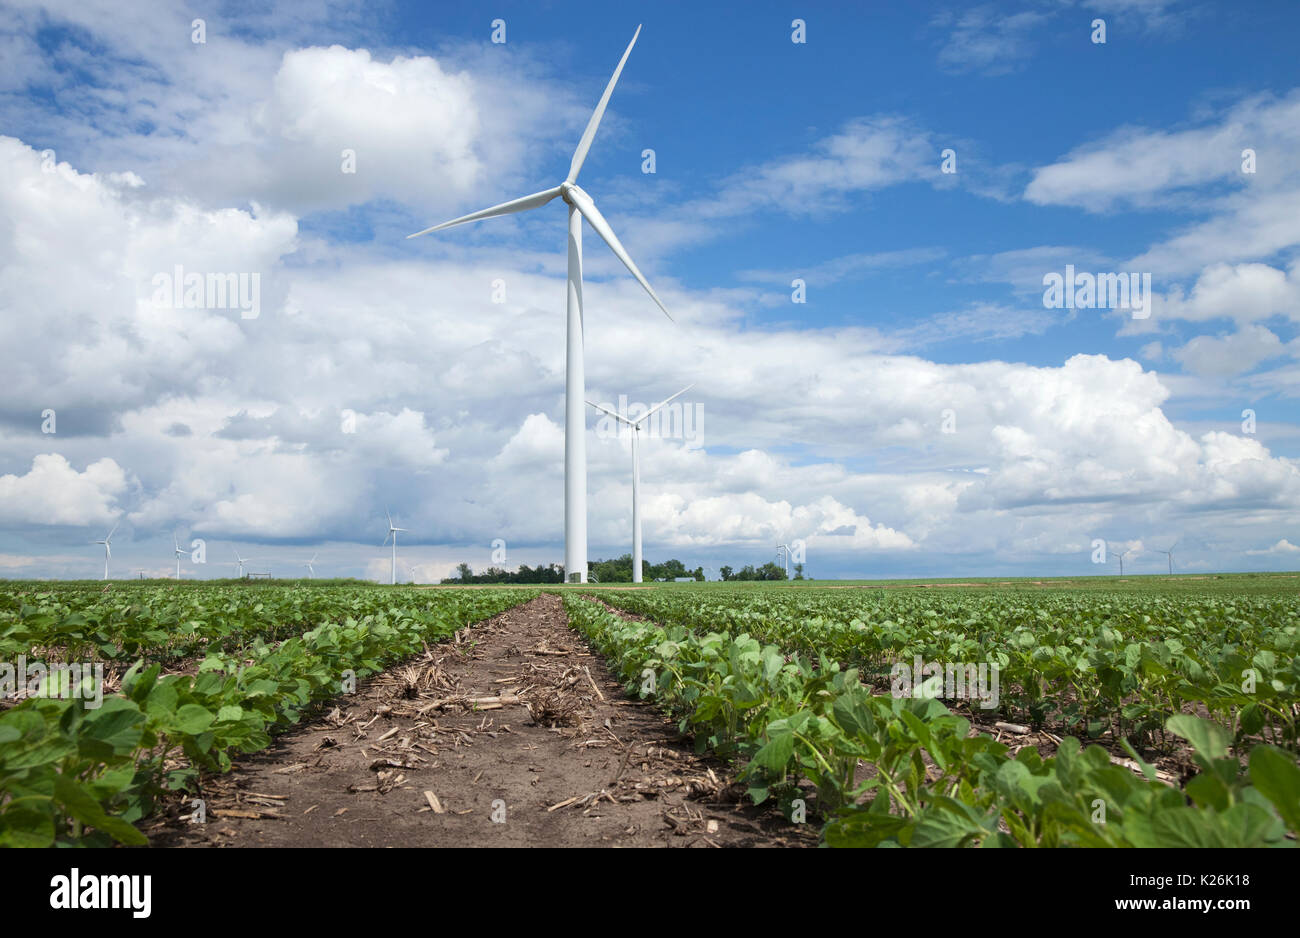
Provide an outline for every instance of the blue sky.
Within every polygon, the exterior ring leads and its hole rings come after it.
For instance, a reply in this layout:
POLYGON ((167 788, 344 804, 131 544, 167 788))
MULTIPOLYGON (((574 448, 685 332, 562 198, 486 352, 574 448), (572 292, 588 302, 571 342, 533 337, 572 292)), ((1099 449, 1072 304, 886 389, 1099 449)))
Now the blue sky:
MULTIPOLYGON (((1181 569, 1293 569, 1300 563, 1300 332, 1300 95, 1293 62, 1300 10, 1290 4, 1115 0, 1026 0, 982 5, 690 4, 307 4, 292 8, 17 4, 0 11, 0 160, 7 166, 0 292, 10 391, 0 417, 0 576, 93 576, 103 568, 90 542, 118 521, 120 570, 167 571, 171 538, 205 540, 222 559, 239 547, 279 573, 320 551, 317 573, 387 577, 383 508, 408 521, 407 577, 434 580, 462 560, 486 567, 496 537, 511 545, 507 566, 562 559, 563 211, 559 205, 407 242, 412 230, 557 183, 608 76, 637 24, 644 26, 580 178, 678 320, 671 327, 588 228, 587 389, 601 400, 655 401, 688 382, 704 420, 698 440, 655 439, 644 454, 646 555, 713 567, 765 562, 779 543, 804 540, 814 575, 1094 574, 1093 541, 1132 549, 1137 572, 1158 572, 1176 541, 1181 569), (1124 309, 1045 309, 1043 276, 1065 271, 1151 274, 1151 316, 1137 320, 1124 309), (157 308, 150 282, 179 263, 190 271, 258 273, 262 311, 157 308), (793 19, 805 21, 806 43, 791 42, 793 19), (57 432, 41 432, 45 409, 57 412, 57 432), (794 279, 805 281, 806 303, 791 302, 794 279)), ((629 549, 627 441, 603 438, 592 420, 588 446, 592 559, 629 549)), ((190 563, 186 576, 225 572, 190 563)))

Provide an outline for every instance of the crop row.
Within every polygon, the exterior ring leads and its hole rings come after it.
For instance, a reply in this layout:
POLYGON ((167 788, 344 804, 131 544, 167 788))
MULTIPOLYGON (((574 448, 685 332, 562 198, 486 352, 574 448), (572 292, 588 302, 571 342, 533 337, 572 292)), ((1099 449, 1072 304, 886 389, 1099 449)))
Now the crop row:
POLYGON ((1143 777, 1113 763, 1105 749, 1066 737, 1053 757, 1043 759, 1032 746, 1015 753, 986 734, 970 734, 970 723, 933 699, 873 694, 856 673, 823 655, 815 662, 744 633, 706 632, 623 619, 590 600, 568 595, 564 602, 571 621, 612 663, 632 691, 643 695, 680 720, 679 729, 694 736, 698 746, 745 763, 741 774, 755 803, 776 796, 790 817, 805 780, 816 786, 825 843, 836 846, 1292 846, 1286 832, 1300 828, 1300 773, 1291 754, 1270 745, 1255 746, 1245 768, 1229 754, 1230 736, 1214 722, 1189 715, 1171 716, 1165 728, 1190 743, 1199 772, 1182 791, 1167 785, 1124 743, 1143 769, 1143 777))
POLYGON ((0 846, 42 846, 70 842, 143 844, 146 838, 132 825, 148 814, 163 791, 191 790, 200 770, 228 771, 232 752, 250 753, 269 745, 271 733, 295 724, 310 707, 343 691, 347 676, 361 679, 468 624, 488 617, 536 595, 526 590, 392 594, 363 589, 337 600, 342 606, 356 603, 370 610, 360 617, 344 615, 275 644, 254 636, 234 654, 210 647, 194 674, 162 674, 160 663, 138 659, 123 676, 120 695, 105 696, 99 708, 89 710, 78 699, 33 697, 0 714, 0 846))
MULTIPOLYGON (((214 650, 237 654, 252 641, 274 642, 301 633, 320 624, 349 617, 359 618, 384 610, 395 603, 393 592, 378 589, 299 586, 276 589, 234 589, 223 585, 187 584, 180 586, 127 587, 110 590, 69 588, 0 592, 0 660, 12 660, 15 655, 39 648, 67 661, 97 660, 131 662, 139 658, 163 663, 204 655, 214 650)), ((398 602, 405 607, 436 604, 431 591, 401 591, 398 602)))
POLYGON ((1294 596, 1241 598, 1047 593, 951 594, 894 590, 888 595, 854 591, 791 591, 780 593, 693 595, 675 591, 609 592, 600 595, 611 604, 664 624, 754 636, 788 651, 827 657, 860 670, 869 684, 889 686, 891 669, 898 662, 983 663, 998 666, 1000 713, 1093 739, 1105 733, 1164 743, 1166 717, 1201 706, 1237 740, 1261 738, 1293 750, 1297 748, 1297 705, 1300 701, 1300 604, 1294 596))

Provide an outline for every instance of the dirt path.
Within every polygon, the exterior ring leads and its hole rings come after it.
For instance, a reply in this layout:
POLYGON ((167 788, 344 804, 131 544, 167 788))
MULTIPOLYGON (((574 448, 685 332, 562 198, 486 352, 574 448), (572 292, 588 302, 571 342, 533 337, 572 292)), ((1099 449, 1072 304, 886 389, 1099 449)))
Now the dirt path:
POLYGON ((206 824, 189 823, 190 801, 175 806, 146 829, 155 846, 811 846, 817 842, 816 827, 792 824, 771 808, 749 806, 717 760, 696 756, 671 723, 647 703, 626 697, 602 660, 568 624, 559 597, 547 594, 459 634, 457 641, 443 644, 366 682, 328 714, 280 737, 264 752, 243 758, 229 774, 206 780, 206 824))

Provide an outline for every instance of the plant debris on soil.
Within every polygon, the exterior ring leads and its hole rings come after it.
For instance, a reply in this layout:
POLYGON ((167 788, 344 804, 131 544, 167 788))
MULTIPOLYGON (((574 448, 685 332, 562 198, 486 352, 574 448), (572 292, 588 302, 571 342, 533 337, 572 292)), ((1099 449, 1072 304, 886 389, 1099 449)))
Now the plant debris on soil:
POLYGON ((750 805, 730 766, 695 750, 651 703, 628 697, 601 658, 570 628, 558 595, 548 594, 457 633, 454 639, 369 679, 321 717, 279 736, 268 750, 240 759, 228 774, 203 778, 202 822, 193 796, 177 797, 143 829, 155 846, 415 847, 460 846, 628 846, 693 847, 817 845, 817 825, 791 823, 772 805, 750 805))

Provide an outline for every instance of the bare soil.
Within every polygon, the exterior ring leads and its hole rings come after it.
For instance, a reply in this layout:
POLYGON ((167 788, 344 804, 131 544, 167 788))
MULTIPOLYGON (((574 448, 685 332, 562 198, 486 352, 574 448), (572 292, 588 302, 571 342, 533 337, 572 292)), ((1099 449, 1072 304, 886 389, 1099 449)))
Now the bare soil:
POLYGON ((205 824, 191 821, 192 801, 177 799, 143 828, 156 846, 426 847, 443 846, 814 846, 818 825, 790 823, 774 807, 749 805, 726 764, 699 754, 651 704, 627 697, 604 663, 568 625, 559 596, 547 594, 457 634, 455 639, 366 681, 324 715, 277 738, 266 751, 242 758, 228 774, 204 779, 205 824))

